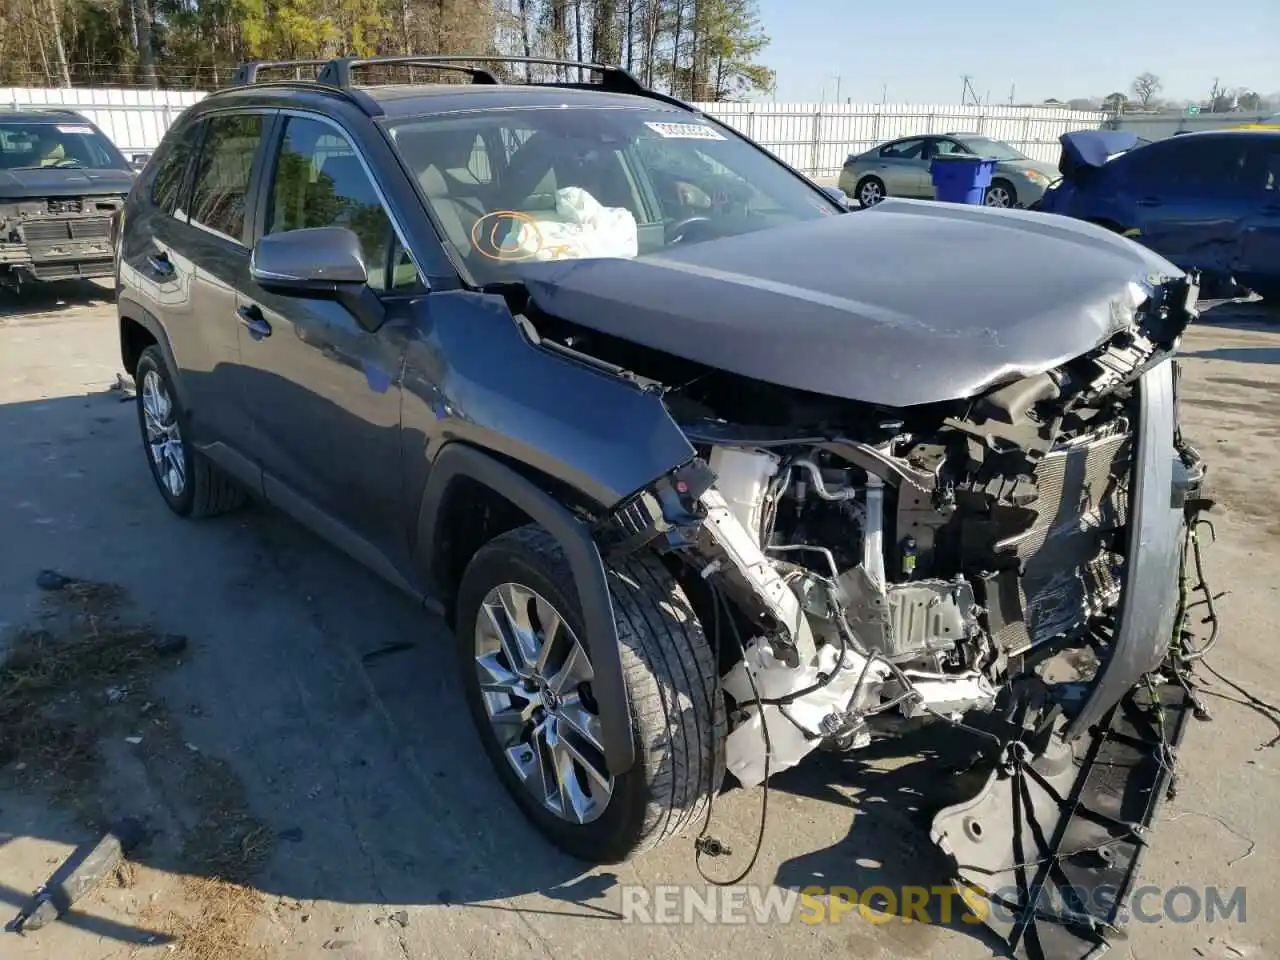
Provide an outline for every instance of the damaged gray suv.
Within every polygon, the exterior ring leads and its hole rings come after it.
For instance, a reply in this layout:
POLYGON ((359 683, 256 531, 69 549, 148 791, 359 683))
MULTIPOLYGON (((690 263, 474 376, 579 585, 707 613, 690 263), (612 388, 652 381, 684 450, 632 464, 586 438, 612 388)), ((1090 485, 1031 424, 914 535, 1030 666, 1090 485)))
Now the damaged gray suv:
MULTIPOLYGON (((956 860, 956 878, 1010 904, 1009 941, 1095 940, 1116 921, 1101 902, 1078 903, 1079 887, 1128 886, 1181 728, 1185 553, 1200 510, 1200 460, 1178 433, 1174 352, 1196 302, 1195 284, 1164 259, 1099 227, 1046 215, 896 200, 855 212, 737 133, 613 67, 422 57, 245 66, 238 82, 182 114, 127 201, 117 266, 121 353, 136 385, 142 444, 162 497, 181 516, 219 514, 251 495, 278 506, 449 619, 473 716, 497 772, 531 820, 565 851, 594 862, 622 860, 703 822, 727 772, 750 788, 820 748, 855 752, 873 739, 923 727, 972 735, 979 787, 933 820, 934 839, 956 860), (359 73, 408 65, 464 83, 362 85, 359 73), (1045 666, 1065 658, 1085 671, 1064 681, 1045 666), (267 80, 278 67, 316 79, 267 80), (1108 773, 1126 755, 1131 780, 1108 773)), ((725 852, 703 829, 698 853, 725 852)))

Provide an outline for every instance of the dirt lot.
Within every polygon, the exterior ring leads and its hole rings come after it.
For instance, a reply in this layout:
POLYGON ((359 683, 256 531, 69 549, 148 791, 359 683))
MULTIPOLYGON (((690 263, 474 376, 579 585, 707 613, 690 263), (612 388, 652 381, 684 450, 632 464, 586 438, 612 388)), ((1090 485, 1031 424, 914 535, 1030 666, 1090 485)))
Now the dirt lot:
MULTIPOLYGON (((463 708, 444 627, 363 569, 273 512, 259 507, 209 523, 186 523, 169 515, 152 485, 139 446, 134 407, 112 389, 118 365, 114 311, 101 287, 73 286, 0 304, 0 632, 10 650, 24 649, 22 693, 47 711, 44 724, 13 708, 0 732, 0 907, 11 912, 99 822, 125 814, 143 819, 152 834, 133 867, 112 878, 61 922, 22 938, 0 933, 0 956, 16 960, 166 956, 210 960, 334 957, 338 960, 441 957, 704 958, 754 957, 965 958, 992 955, 979 927, 869 921, 852 912, 828 924, 642 926, 620 922, 622 885, 700 884, 687 842, 676 842, 630 866, 586 872, 535 836, 492 776, 463 708), (36 577, 46 568, 107 586, 42 591, 36 577), (94 659, 61 662, 51 652, 68 637, 90 645, 94 659)), ((1264 699, 1280 703, 1280 671, 1273 645, 1280 611, 1274 567, 1280 535, 1274 480, 1280 437, 1280 316, 1253 304, 1213 308, 1186 339, 1185 422, 1211 463, 1212 486, 1222 503, 1210 565, 1226 627, 1211 664, 1264 699)), ((1184 774, 1178 799, 1166 805, 1143 876, 1152 885, 1246 887, 1246 919, 1134 925, 1116 956, 1234 958, 1280 955, 1280 916, 1266 901, 1277 880, 1280 725, 1235 702, 1211 696, 1212 723, 1193 723, 1182 751, 1184 774)), ((932 787, 930 767, 907 755, 824 757, 775 779, 765 853, 750 880, 763 886, 943 884, 947 875, 922 826, 932 787)), ((721 835, 740 855, 750 848, 759 810, 758 791, 735 791, 717 806, 721 835)), ((742 865, 737 857, 709 864, 721 876, 742 865)))

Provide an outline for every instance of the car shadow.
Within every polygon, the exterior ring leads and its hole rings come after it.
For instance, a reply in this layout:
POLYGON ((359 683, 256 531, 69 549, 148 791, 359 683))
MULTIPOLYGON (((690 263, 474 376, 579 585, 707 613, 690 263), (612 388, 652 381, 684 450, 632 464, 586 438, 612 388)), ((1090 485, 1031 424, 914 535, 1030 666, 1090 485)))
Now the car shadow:
POLYGON ((953 867, 948 857, 931 842, 929 831, 935 812, 974 795, 982 784, 982 774, 964 769, 975 745, 965 732, 934 724, 900 737, 879 739, 864 748, 845 754, 821 753, 775 778, 773 788, 807 799, 851 808, 854 812, 848 834, 831 846, 792 858, 779 866, 773 882, 780 887, 797 890, 815 886, 833 891, 843 888, 843 898, 857 901, 841 907, 874 923, 907 946, 925 950, 925 944, 913 942, 912 931, 923 937, 929 927, 944 927, 971 937, 1001 956, 1007 948, 966 906, 952 885, 953 867))
POLYGON ((25 314, 40 314, 53 313, 81 306, 114 303, 115 297, 109 280, 66 280, 27 284, 16 290, 0 286, 0 318, 21 316, 25 314))
MULTIPOLYGON (((223 860, 193 856, 193 840, 211 831, 238 850, 261 842, 263 851, 245 880, 264 895, 351 905, 461 905, 512 917, 534 914, 621 923, 621 886, 646 882, 631 865, 593 871, 555 848, 533 829, 495 775, 469 715, 460 681, 455 639, 444 622, 275 510, 258 504, 210 521, 190 522, 171 516, 158 495, 141 451, 135 407, 109 392, 0 405, 0 500, 12 506, 0 518, 0 623, 19 628, 44 597, 34 582, 42 569, 120 586, 129 599, 122 617, 188 638, 189 650, 172 670, 159 672, 130 702, 163 703, 166 723, 135 716, 138 727, 111 731, 93 801, 107 816, 140 818, 151 836, 134 859, 170 876, 222 877, 223 860)), ((850 832, 837 845, 783 861, 771 881, 778 886, 945 887, 948 869, 928 839, 928 810, 939 805, 938 743, 922 736, 847 757, 831 755, 778 776, 773 788, 854 814, 850 832), (894 754, 908 759, 881 769, 894 754)), ((645 857, 646 876, 689 876, 689 846, 677 841, 645 857)), ((952 919, 930 915, 930 923, 893 923, 891 935, 906 940, 939 925, 983 937, 958 908, 952 919)), ((33 821, 26 833, 68 845, 85 841, 84 831, 52 816, 33 821)), ((353 413, 328 404, 316 419, 334 436, 357 430, 353 413)), ((105 939, 130 943, 153 934, 106 920, 91 928, 105 939)), ((0 766, 0 804, 4 804, 9 772, 0 766)), ((18 893, 0 890, 0 903, 13 903, 18 893)))
POLYGON ((1259 364, 1280 364, 1280 348, 1270 347, 1225 347, 1194 351, 1190 351, 1180 355, 1186 358, 1220 360, 1242 363, 1259 364))
POLYGON ((1200 313, 1197 324, 1250 330, 1273 330, 1280 325, 1280 302, 1253 297, 1228 300, 1201 301, 1198 306, 1200 313))

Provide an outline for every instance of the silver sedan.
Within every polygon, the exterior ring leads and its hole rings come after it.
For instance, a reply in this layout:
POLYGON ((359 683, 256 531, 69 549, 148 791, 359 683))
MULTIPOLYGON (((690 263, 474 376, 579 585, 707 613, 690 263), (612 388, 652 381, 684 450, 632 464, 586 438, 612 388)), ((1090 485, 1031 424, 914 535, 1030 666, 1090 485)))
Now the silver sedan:
POLYGON ((845 163, 839 179, 839 187, 866 208, 889 196, 933 199, 933 190, 930 168, 933 157, 944 154, 975 155, 996 160, 992 182, 986 193, 985 205, 996 207, 1027 207, 1039 199, 1048 185, 1060 176, 1052 165, 1033 160, 1006 143, 974 134, 959 133, 907 137, 885 143, 859 155, 851 155, 845 163))

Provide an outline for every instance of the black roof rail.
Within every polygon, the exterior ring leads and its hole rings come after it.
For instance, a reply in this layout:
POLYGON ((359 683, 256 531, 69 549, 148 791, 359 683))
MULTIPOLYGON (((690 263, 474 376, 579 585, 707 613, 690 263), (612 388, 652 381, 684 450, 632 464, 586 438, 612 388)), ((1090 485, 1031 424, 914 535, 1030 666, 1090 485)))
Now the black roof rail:
MULTIPOLYGON (((476 55, 409 55, 362 58, 342 58, 334 60, 322 71, 318 79, 322 82, 345 88, 351 86, 352 68, 370 65, 399 64, 457 70, 471 74, 473 82, 495 84, 503 82, 492 71, 473 64, 496 63, 515 66, 521 64, 560 67, 596 73, 601 76, 600 87, 610 92, 644 95, 650 93, 634 76, 621 67, 592 63, 537 57, 480 54, 476 55)), ((541 86, 555 84, 532 84, 541 86)))
POLYGON ((591 84, 609 92, 651 96, 651 92, 624 68, 603 64, 537 57, 474 54, 470 55, 396 55, 365 57, 345 57, 326 60, 288 60, 247 62, 239 66, 232 80, 233 85, 254 84, 263 70, 295 69, 295 80, 310 80, 341 89, 353 87, 353 71, 360 67, 380 65, 418 66, 467 73, 474 83, 499 84, 504 82, 483 64, 537 65, 559 67, 598 74, 600 78, 599 84, 591 84), (299 77, 301 67, 318 67, 314 77, 299 77))
POLYGON ((526 65, 551 66, 599 75, 599 82, 569 81, 520 84, 532 86, 597 89, 607 92, 646 97, 688 110, 695 109, 682 101, 646 87, 633 74, 619 66, 549 58, 483 54, 451 55, 396 55, 365 57, 344 57, 327 60, 287 60, 246 62, 238 67, 232 81, 232 86, 265 85, 257 78, 262 71, 293 68, 296 77, 302 67, 318 68, 314 77, 270 80, 264 84, 296 87, 302 85, 344 93, 370 115, 379 115, 384 112, 374 99, 353 84, 353 72, 360 67, 383 65, 417 66, 466 73, 474 84, 502 85, 505 81, 481 64, 526 65))
MULTIPOLYGON (((256 88, 298 90, 308 90, 333 97, 338 97, 353 103, 368 116, 375 117, 384 115, 385 111, 377 101, 362 90, 356 89, 343 90, 327 84, 321 84, 313 80, 283 80, 255 81, 251 84, 256 88)), ((246 84, 235 84, 212 92, 207 99, 235 91, 246 84)))

